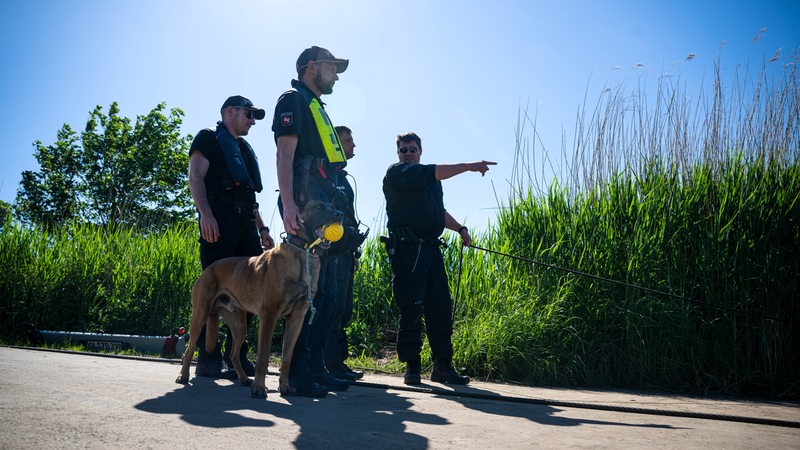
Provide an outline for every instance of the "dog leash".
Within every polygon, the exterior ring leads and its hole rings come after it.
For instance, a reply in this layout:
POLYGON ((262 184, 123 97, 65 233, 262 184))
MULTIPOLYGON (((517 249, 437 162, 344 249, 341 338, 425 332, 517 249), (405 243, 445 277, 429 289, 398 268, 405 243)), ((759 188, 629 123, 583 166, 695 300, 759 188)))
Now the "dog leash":
POLYGON ((283 238, 285 242, 299 250, 304 250, 306 254, 306 264, 307 292, 307 302, 309 307, 310 313, 308 324, 311 325, 316 312, 316 309, 313 304, 312 288, 311 283, 312 279, 310 265, 310 259, 312 255, 312 250, 323 241, 321 238, 316 239, 312 244, 305 241, 302 247, 292 242, 293 235, 289 235, 283 238))
POLYGON ((310 259, 312 246, 306 247, 306 259, 307 281, 307 293, 308 291, 307 300, 310 311, 310 316, 308 322, 311 326, 316 310, 313 304, 313 299, 311 293, 311 282, 310 259))
POLYGON ((505 253, 471 244, 469 247, 486 252, 530 263, 534 265, 542 266, 549 269, 553 269, 597 280, 627 287, 654 294, 700 305, 708 306, 718 310, 728 311, 737 314, 745 315, 778 322, 788 323, 789 319, 765 315, 758 312, 720 305, 711 302, 703 301, 693 298, 630 283, 599 276, 577 270, 546 263, 531 259, 505 253))
POLYGON ((319 244, 322 240, 318 239, 310 245, 307 242, 301 247, 291 242, 292 235, 283 238, 285 242, 299 250, 304 250, 306 254, 306 264, 307 292, 307 302, 311 313, 309 319, 308 324, 311 326, 316 310, 313 304, 313 299, 312 294, 310 260, 312 253, 311 253, 315 246, 319 244))
POLYGON ((324 239, 319 237, 311 244, 305 247, 306 255, 307 287, 308 297, 307 295, 307 300, 311 314, 309 318, 308 324, 311 325, 316 312, 316 310, 313 304, 313 299, 311 293, 311 282, 310 259, 312 249, 316 246, 324 241, 335 242, 342 238, 344 231, 342 226, 339 222, 335 224, 330 224, 324 227, 323 232, 324 239))

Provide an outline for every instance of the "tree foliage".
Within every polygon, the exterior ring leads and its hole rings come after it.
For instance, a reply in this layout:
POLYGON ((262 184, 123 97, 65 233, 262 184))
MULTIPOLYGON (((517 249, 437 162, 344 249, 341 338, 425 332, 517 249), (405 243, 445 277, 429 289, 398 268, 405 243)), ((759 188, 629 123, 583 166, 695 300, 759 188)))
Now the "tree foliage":
POLYGON ((58 131, 56 143, 46 146, 40 141, 35 142, 35 156, 40 166, 39 171, 23 171, 14 207, 17 216, 20 220, 48 227, 57 226, 72 219, 104 226, 134 225, 148 229, 189 219, 192 211, 187 179, 188 151, 192 136, 180 136, 183 112, 176 107, 165 113, 166 104, 161 103, 145 116, 138 116, 133 124, 129 118, 121 116, 118 105, 115 101, 109 106, 107 115, 99 105, 91 112, 84 131, 78 136, 67 123, 58 131))
POLYGON ((7 202, 0 200, 0 228, 3 227, 7 219, 11 216, 12 212, 12 205, 7 202))

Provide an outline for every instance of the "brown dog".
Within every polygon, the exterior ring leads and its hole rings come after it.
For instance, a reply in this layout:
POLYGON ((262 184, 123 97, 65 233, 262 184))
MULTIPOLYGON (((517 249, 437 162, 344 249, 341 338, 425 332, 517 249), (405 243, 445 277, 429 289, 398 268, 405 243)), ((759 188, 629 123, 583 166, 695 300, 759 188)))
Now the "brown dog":
POLYGON ((281 394, 291 393, 288 378, 294 346, 299 335, 310 301, 315 296, 320 267, 318 252, 331 244, 323 239, 325 226, 342 221, 342 214, 329 203, 309 201, 301 212, 303 219, 298 236, 290 236, 288 240, 256 257, 231 257, 220 260, 207 267, 195 283, 192 290, 192 314, 189 331, 189 337, 176 383, 188 384, 190 365, 202 327, 207 326, 205 348, 213 348, 216 344, 220 314, 231 329, 233 340, 232 355, 238 355, 246 334, 246 313, 250 312, 260 317, 255 376, 253 382, 246 376, 239 358, 231 358, 241 385, 251 386, 251 397, 267 398, 265 382, 273 331, 278 319, 285 318, 279 388, 281 394))

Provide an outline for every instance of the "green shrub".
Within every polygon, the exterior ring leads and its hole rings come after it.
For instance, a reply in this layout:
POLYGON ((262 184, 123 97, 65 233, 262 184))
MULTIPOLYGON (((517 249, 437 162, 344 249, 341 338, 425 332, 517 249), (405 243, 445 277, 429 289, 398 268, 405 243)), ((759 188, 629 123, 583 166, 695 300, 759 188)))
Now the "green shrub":
POLYGON ((137 334, 165 335, 172 328, 183 324, 190 315, 190 288, 200 271, 195 226, 187 224, 173 227, 155 235, 140 235, 129 229, 108 230, 89 225, 69 224, 54 233, 35 228, 26 228, 8 220, 4 226, 0 244, 0 260, 5 270, 0 282, 0 320, 3 340, 23 339, 21 324, 27 322, 41 329, 137 334))

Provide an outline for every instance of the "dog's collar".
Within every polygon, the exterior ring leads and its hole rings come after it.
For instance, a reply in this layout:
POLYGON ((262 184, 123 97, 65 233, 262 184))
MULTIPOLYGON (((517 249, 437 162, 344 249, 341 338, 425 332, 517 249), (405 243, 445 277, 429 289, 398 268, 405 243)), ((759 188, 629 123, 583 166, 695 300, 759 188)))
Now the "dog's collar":
POLYGON ((283 241, 288 244, 305 252, 309 252, 313 255, 318 256, 324 253, 326 249, 322 246, 316 245, 318 243, 311 243, 300 237, 295 235, 287 234, 283 241))

